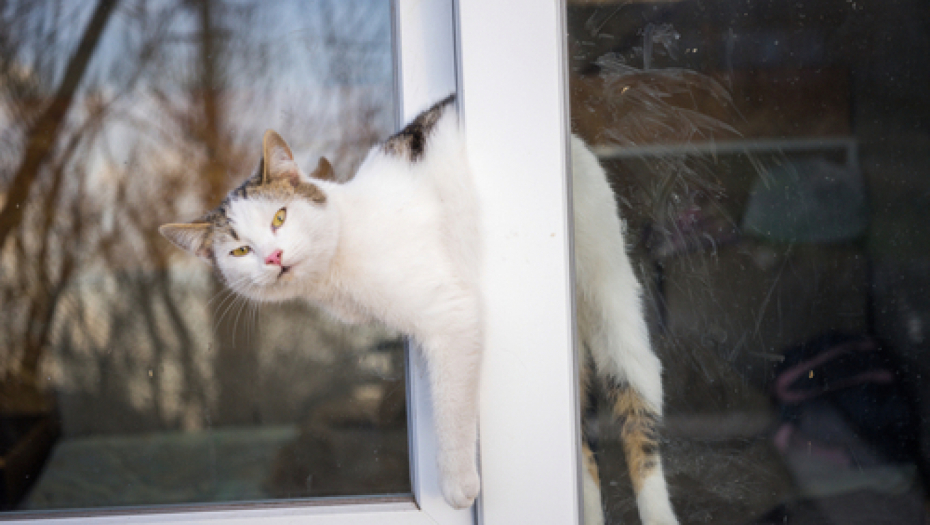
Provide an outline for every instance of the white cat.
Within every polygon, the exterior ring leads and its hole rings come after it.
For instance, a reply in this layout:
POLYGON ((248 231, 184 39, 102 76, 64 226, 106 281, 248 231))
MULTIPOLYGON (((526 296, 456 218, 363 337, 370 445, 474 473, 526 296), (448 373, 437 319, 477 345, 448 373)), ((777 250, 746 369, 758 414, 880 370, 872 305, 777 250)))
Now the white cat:
MULTIPOLYGON (((308 300, 348 323, 378 320, 417 340, 428 363, 439 452, 442 491, 447 502, 458 509, 470 506, 480 491, 476 463, 478 384, 483 339, 480 276, 481 245, 477 200, 454 102, 452 96, 422 113, 404 129, 371 151, 353 178, 346 183, 335 183, 329 163, 324 158, 309 176, 301 171, 283 138, 269 130, 263 140, 263 159, 254 175, 227 196, 218 208, 191 223, 163 225, 160 230, 170 241, 211 263, 232 290, 258 301, 308 300)), ((596 376, 610 384, 617 416, 624 419, 623 441, 644 524, 677 524, 669 503, 657 445, 656 426, 662 410, 661 366, 651 350, 640 303, 640 288, 626 255, 621 224, 605 174, 590 151, 577 139, 573 139, 579 324, 583 340, 595 359, 596 376)), ((603 523, 594 456, 585 447, 587 523, 603 523)))

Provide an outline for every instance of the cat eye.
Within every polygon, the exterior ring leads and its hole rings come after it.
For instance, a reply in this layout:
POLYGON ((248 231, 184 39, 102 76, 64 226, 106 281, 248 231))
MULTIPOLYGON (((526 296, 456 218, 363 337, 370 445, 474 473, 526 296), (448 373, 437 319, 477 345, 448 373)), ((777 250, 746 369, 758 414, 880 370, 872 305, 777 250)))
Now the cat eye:
POLYGON ((251 251, 250 247, 246 246, 242 246, 231 251, 230 254, 235 257, 241 257, 251 252, 251 251))
POLYGON ((280 227, 284 222, 286 217, 286 208, 281 208, 276 214, 272 222, 272 227, 276 228, 280 227))

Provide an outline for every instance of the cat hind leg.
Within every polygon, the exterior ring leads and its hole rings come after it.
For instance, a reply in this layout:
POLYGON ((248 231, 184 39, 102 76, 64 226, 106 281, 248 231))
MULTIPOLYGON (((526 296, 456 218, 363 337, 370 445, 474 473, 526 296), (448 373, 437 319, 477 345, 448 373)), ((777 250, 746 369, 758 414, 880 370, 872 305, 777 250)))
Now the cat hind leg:
MULTIPOLYGON (((591 298, 579 299, 579 326, 582 339, 591 350, 596 376, 605 384, 613 416, 621 425, 620 436, 641 519, 645 525, 670 525, 678 523, 671 506, 663 470, 659 445, 659 430, 662 414, 661 366, 649 346, 644 324, 641 319, 617 333, 617 322, 610 326, 601 314, 606 309, 591 304, 591 298), (638 329, 632 328, 640 324, 644 325, 638 329), (618 338, 625 331, 626 337, 618 338), (634 336, 640 330, 640 336, 634 336)), ((597 523, 586 518, 587 523, 597 523)))
POLYGON ((622 423, 621 439, 628 468, 642 522, 647 525, 669 525, 678 523, 671 507, 659 451, 659 439, 658 430, 660 415, 653 411, 641 396, 626 384, 610 386, 613 415, 622 423))
POLYGON ((658 425, 662 415, 662 390, 661 364, 652 349, 643 310, 640 286, 630 262, 623 237, 624 227, 605 173, 592 152, 577 138, 572 139, 572 156, 576 273, 576 302, 579 330, 583 344, 589 349, 594 363, 594 375, 607 385, 614 415, 622 425, 621 436, 641 519, 645 525, 669 525, 678 523, 670 504, 658 446, 658 425))

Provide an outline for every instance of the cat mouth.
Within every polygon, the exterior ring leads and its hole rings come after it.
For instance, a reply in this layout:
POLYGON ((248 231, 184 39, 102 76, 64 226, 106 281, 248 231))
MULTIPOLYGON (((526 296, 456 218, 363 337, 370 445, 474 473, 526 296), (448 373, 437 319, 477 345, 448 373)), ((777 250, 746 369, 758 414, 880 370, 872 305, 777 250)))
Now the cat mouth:
POLYGON ((281 270, 279 274, 278 279, 282 278, 284 275, 289 274, 293 266, 293 265, 289 266, 281 266, 281 270))

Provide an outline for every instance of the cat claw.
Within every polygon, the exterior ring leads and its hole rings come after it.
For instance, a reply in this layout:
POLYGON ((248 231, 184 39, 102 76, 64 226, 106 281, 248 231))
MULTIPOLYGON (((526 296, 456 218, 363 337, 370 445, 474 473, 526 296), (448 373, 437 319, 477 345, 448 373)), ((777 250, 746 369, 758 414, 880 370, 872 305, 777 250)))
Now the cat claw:
POLYGON ((480 491, 480 480, 477 472, 472 472, 467 475, 463 475, 447 477, 441 482, 441 489, 444 497, 448 504, 454 508, 459 509, 464 509, 470 507, 474 502, 480 491))

